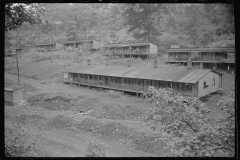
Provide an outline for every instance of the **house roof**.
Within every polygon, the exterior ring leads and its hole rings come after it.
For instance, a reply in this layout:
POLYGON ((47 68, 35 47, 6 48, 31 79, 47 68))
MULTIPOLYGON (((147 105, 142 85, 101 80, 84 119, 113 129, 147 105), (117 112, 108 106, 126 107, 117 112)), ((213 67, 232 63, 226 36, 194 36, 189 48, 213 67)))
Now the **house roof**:
POLYGON ((173 48, 166 50, 167 53, 176 52, 235 52, 235 48, 231 47, 227 47, 223 48, 173 48))
POLYGON ((22 86, 14 85, 8 85, 10 86, 6 86, 4 90, 9 91, 14 91, 24 88, 22 86))
POLYGON ((52 43, 42 43, 36 44, 36 46, 45 45, 52 45, 56 44, 56 42, 54 43, 50 42, 52 43))
POLYGON ((149 45, 154 43, 146 42, 135 42, 133 43, 121 43, 109 44, 105 44, 102 46, 107 48, 108 47, 122 47, 129 46, 127 47, 132 46, 144 46, 149 45))
POLYGON ((158 68, 154 68, 151 66, 130 67, 122 66, 114 66, 94 65, 78 65, 80 66, 75 66, 64 71, 64 72, 77 73, 87 74, 98 75, 106 76, 119 77, 131 78, 146 79, 177 82, 188 83, 193 83, 193 84, 199 81, 203 76, 212 71, 213 70, 207 69, 187 69, 187 67, 181 66, 182 67, 176 66, 161 66, 161 64, 158 68))
POLYGON ((84 39, 82 40, 72 41, 60 42, 63 44, 69 44, 74 43, 87 42, 93 41, 93 40, 97 41, 99 40, 91 39, 84 39))

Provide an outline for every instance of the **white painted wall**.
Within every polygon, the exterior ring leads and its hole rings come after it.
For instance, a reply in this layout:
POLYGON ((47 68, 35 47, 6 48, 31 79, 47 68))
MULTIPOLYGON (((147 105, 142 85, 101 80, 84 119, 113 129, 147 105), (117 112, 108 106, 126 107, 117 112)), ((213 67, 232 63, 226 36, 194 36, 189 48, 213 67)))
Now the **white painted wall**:
POLYGON ((201 97, 213 92, 217 91, 219 88, 219 83, 220 75, 216 73, 212 72, 207 73, 204 77, 203 77, 199 80, 198 85, 198 97, 201 97), (208 87, 204 89, 203 87, 205 80, 208 85, 208 87), (215 84, 213 87, 213 80, 215 77, 215 84))
POLYGON ((154 54, 157 55, 158 50, 157 45, 150 43, 150 54, 154 54))

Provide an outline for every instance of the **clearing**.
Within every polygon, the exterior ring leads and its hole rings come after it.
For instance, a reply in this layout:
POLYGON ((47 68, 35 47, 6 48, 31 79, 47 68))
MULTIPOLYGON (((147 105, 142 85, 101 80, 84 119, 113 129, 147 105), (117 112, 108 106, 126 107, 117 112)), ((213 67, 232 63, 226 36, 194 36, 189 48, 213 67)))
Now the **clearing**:
MULTIPOLYGON (((150 111, 151 107, 151 103, 143 99, 128 95, 124 95, 119 92, 100 90, 99 89, 67 85, 62 83, 62 78, 61 71, 65 68, 81 63, 86 65, 86 59, 92 59, 91 63, 105 63, 106 58, 96 53, 83 57, 77 61, 72 57, 65 59, 64 54, 51 53, 40 55, 40 58, 26 58, 29 54, 23 55, 20 59, 20 76, 24 89, 23 94, 24 98, 24 102, 16 106, 10 106, 5 104, 5 143, 11 146, 18 146, 15 150, 15 154, 26 156, 58 157, 93 156, 124 157, 145 157, 168 156, 168 151, 164 149, 165 144, 160 140, 161 134, 151 130, 146 121, 146 117, 150 111)), ((17 82, 17 72, 14 59, 10 58, 5 60, 5 86, 12 84, 17 82)), ((207 106, 211 111, 208 115, 215 118, 220 112, 220 110, 215 103, 220 99, 221 95, 212 95, 208 101, 207 106)), ((223 81, 223 88, 228 92, 232 91, 231 87, 234 86, 234 76, 224 72, 223 81)), ((126 60, 113 59, 110 64, 125 64, 130 63, 126 60)), ((133 65, 147 65, 147 63, 139 60, 132 60, 133 65)))

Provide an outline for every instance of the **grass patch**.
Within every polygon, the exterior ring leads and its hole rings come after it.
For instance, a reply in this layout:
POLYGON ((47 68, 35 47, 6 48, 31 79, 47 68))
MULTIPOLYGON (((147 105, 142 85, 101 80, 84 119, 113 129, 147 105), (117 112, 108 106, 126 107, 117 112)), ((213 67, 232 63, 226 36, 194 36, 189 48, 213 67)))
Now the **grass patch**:
POLYGON ((108 91, 106 95, 113 98, 121 98, 122 97, 122 93, 118 91, 115 91, 111 90, 109 91, 108 91))

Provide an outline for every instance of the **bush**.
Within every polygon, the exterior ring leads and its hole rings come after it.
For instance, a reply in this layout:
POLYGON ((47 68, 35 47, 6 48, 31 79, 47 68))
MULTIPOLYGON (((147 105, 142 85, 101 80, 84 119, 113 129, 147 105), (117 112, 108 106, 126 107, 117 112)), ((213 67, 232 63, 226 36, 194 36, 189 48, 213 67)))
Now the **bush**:
POLYGON ((84 156, 87 157, 106 157, 106 149, 103 143, 95 141, 90 141, 92 142, 89 142, 85 151, 84 156))
POLYGON ((32 58, 32 61, 36 61, 40 59, 40 56, 37 54, 33 54, 31 58, 32 58))
POLYGON ((15 123, 11 123, 12 127, 10 128, 5 128, 5 153, 7 157, 34 157, 38 156, 38 152, 37 154, 35 147, 36 143, 36 138, 33 136, 27 133, 23 127, 19 124, 15 123))
POLYGON ((55 58, 60 58, 60 55, 59 54, 55 54, 54 57, 55 58))
POLYGON ((235 101, 234 94, 226 96, 221 99, 218 104, 224 113, 214 124, 210 124, 211 120, 208 116, 203 115, 196 107, 196 105, 193 100, 184 98, 173 93, 171 89, 161 89, 157 90, 150 87, 146 97, 150 97, 150 99, 153 103, 153 107, 151 115, 152 119, 150 123, 153 129, 160 129, 165 135, 163 140, 171 151, 172 156, 189 156, 193 157, 212 156, 228 157, 234 155, 235 141, 235 136, 234 132, 235 128, 235 101))

